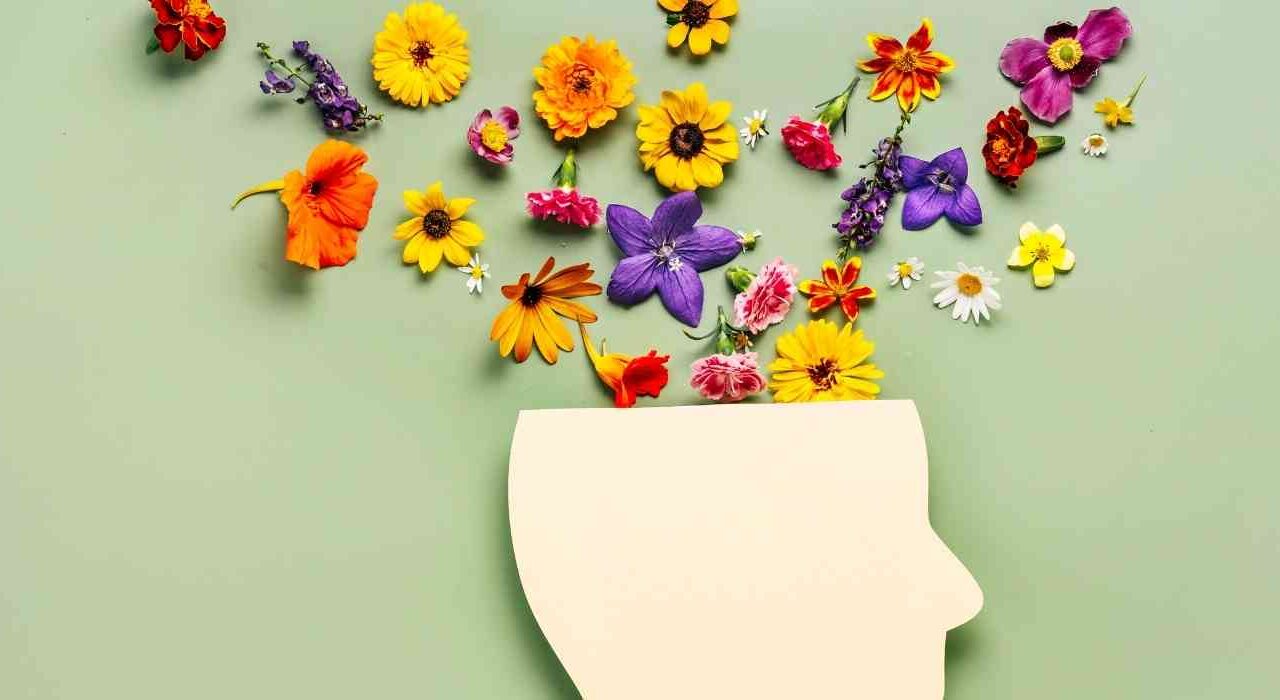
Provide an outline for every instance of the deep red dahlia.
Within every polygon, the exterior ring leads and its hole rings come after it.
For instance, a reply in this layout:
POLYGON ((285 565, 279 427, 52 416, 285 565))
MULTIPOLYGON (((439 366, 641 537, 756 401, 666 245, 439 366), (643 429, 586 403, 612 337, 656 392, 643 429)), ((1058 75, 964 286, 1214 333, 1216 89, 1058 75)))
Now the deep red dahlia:
POLYGON ((184 55, 187 60, 196 61, 208 51, 216 49, 226 36, 226 21, 216 14, 206 0, 150 0, 158 22, 154 30, 161 49, 171 53, 181 42, 185 46, 184 55))

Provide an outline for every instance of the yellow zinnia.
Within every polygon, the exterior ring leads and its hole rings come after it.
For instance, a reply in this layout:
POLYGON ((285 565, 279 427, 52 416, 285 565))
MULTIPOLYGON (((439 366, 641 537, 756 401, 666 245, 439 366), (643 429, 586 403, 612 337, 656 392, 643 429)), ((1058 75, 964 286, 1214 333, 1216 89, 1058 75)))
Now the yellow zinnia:
POLYGON ((445 199, 441 182, 435 182, 424 192, 410 190, 403 193, 405 206, 415 217, 399 225, 393 235, 396 240, 407 240, 403 253, 403 261, 407 264, 416 263, 424 274, 434 271, 443 257, 456 267, 470 263, 470 249, 484 241, 484 233, 476 224, 461 219, 476 200, 469 198, 445 199))
POLYGON ((676 48, 683 44, 687 37, 689 46, 692 53, 699 56, 709 54, 713 42, 723 45, 729 41, 731 30, 729 24, 723 20, 736 15, 738 10, 738 0, 659 0, 659 4, 670 13, 668 17, 669 30, 666 41, 670 47, 676 48))
POLYGON ((864 339, 862 330, 855 332, 848 322, 838 332, 835 324, 826 320, 816 320, 799 326, 791 333, 780 338, 777 343, 778 359, 768 366, 772 374, 769 386, 777 402, 807 402, 875 399, 880 392, 879 386, 869 380, 882 378, 885 374, 873 364, 863 364, 874 351, 874 344, 864 339))
POLYGON ((576 37, 565 37, 546 51, 539 66, 532 72, 540 88, 533 95, 536 111, 553 132, 556 141, 582 137, 588 130, 602 127, 615 119, 619 110, 633 102, 636 79, 632 73, 632 64, 618 49, 615 41, 599 42, 589 35, 585 41, 576 37))
POLYGON ((709 102, 705 86, 695 82, 684 91, 663 91, 660 105, 646 105, 639 108, 640 120, 636 133, 640 141, 639 152, 645 171, 654 170, 659 183, 674 191, 691 191, 701 187, 715 188, 722 183, 724 176, 722 165, 735 161, 740 156, 736 130, 727 120, 733 107, 729 101, 709 102))
POLYGON ((396 100, 409 106, 425 106, 431 103, 445 103, 458 95, 470 72, 469 49, 465 46, 469 33, 459 25, 456 15, 447 13, 441 6, 429 1, 408 6, 402 16, 393 12, 388 14, 382 31, 375 36, 372 64, 374 68, 373 75, 380 88, 396 100))

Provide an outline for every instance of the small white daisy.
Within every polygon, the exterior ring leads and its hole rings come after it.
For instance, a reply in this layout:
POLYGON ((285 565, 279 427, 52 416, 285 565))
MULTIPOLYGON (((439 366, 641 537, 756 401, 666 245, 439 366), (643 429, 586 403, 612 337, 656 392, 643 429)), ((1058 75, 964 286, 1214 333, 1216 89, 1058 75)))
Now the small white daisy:
POLYGON ((767 110, 755 110, 750 117, 743 117, 743 122, 747 125, 739 131, 744 143, 749 147, 754 150, 758 140, 764 136, 769 135, 767 124, 767 110))
POLYGON ((1096 157, 1103 157, 1107 152, 1109 143, 1105 136, 1099 133, 1092 133, 1082 141, 1081 146, 1083 153, 1089 156, 1096 157))
POLYGON ((469 265, 456 268, 461 272, 468 275, 467 283, 467 289, 470 294, 481 294, 483 290, 483 279, 490 276, 489 272, 490 266, 487 264, 481 264, 478 254, 472 256, 469 265))
POLYGON ((910 257, 905 260, 899 261, 892 266, 888 275, 890 286, 901 284, 903 290, 909 290, 914 281, 920 281, 925 268, 921 260, 917 257, 910 257))
POLYGON ((942 279, 931 286, 942 290, 933 298, 933 303, 942 309, 953 305, 952 318, 966 324, 971 317, 975 325, 979 325, 982 317, 990 321, 990 311, 1001 309, 1001 297, 994 287, 1000 281, 981 266, 970 268, 960 261, 957 271, 939 271, 934 273, 942 279))

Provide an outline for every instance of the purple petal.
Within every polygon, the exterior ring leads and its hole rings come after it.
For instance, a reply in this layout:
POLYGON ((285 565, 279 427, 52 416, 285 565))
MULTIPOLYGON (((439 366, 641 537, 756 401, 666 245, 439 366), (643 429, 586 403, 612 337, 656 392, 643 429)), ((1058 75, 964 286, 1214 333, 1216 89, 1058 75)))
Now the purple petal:
POLYGON ((910 156, 904 154, 899 156, 899 165, 902 175, 904 189, 912 189, 926 183, 925 175, 928 171, 930 164, 926 161, 910 156))
POLYGON ((1050 67, 1040 73, 1021 90, 1021 99, 1031 113, 1039 119, 1050 124, 1054 123, 1072 108, 1072 92, 1068 74, 1059 72, 1050 67))
POLYGON ((1132 25, 1123 11, 1117 7, 1104 10, 1092 10, 1082 24, 1076 37, 1080 42, 1086 55, 1095 57, 1104 61, 1112 58, 1118 53, 1126 39, 1132 35, 1132 25))
POLYGON ((675 247, 675 252, 684 264, 692 267, 700 272, 724 265, 736 258, 742 251, 742 244, 734 232, 729 229, 717 226, 701 225, 694 228, 693 235, 682 238, 675 247))
POLYGON ((704 290, 696 270, 691 265, 683 265, 676 269, 662 268, 658 274, 657 286, 660 297, 667 310, 678 320, 688 326, 695 327, 699 325, 702 313, 704 290))
POLYGON ((931 185, 926 185, 912 190, 908 193, 903 206, 902 227, 908 230, 924 230, 940 219, 956 197, 956 192, 947 192, 931 185))
POLYGON ((495 120, 501 124, 507 129, 509 138, 515 138, 520 134, 519 124, 520 120, 518 112, 510 106, 504 106, 498 110, 495 116, 495 120))
POLYGON ((659 270, 658 259, 649 254, 623 258, 613 270, 607 289, 607 297, 614 302, 627 306, 636 304, 651 296, 659 282, 659 270))
POLYGON ((1059 39, 1066 38, 1076 38, 1078 29, 1074 23, 1063 21, 1045 28, 1044 39, 1045 44, 1051 44, 1059 39))
POLYGON ((492 119, 492 112, 488 109, 483 109, 477 114, 468 130, 478 133, 488 121, 492 119))
POLYGON ((940 169, 951 175, 957 188, 966 183, 968 173, 967 160, 961 147, 957 147, 938 156, 929 164, 934 168, 940 169))
POLYGON ((1001 52, 999 64, 1002 74, 1019 85, 1024 85, 1050 65, 1047 55, 1048 45, 1034 38, 1026 37, 1010 41, 1001 52))
POLYGON ((652 255, 657 246, 653 239, 653 229, 651 221, 638 211, 624 205, 610 204, 606 211, 606 224, 612 238, 626 256, 652 255))
POLYGON ((957 195, 945 212, 948 219, 954 223, 965 226, 976 226, 982 223, 982 210, 975 191, 971 186, 966 185, 958 190, 957 195))
POLYGON ((683 192, 667 198, 656 208, 652 221, 653 233, 656 240, 667 241, 674 241, 692 232, 694 226, 702 214, 702 205, 694 192, 683 192))
POLYGON ((1069 71, 1070 82, 1073 88, 1078 89, 1085 87, 1094 79, 1098 72, 1102 61, 1096 57, 1084 55, 1076 67, 1069 71))

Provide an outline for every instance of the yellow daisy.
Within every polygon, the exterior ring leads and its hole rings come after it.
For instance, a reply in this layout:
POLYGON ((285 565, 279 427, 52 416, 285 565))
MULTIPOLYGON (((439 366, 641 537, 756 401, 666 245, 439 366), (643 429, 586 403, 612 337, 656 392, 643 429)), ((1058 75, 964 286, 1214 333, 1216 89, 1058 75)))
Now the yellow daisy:
POLYGON ((669 12, 667 22, 670 27, 667 37, 668 46, 675 48, 681 46, 687 38, 691 52, 695 55, 705 55, 709 53, 713 42, 723 45, 729 41, 731 30, 729 24, 723 20, 736 15, 738 11, 738 0, 658 0, 660 5, 669 12))
POLYGON ((659 183, 674 191, 691 191, 701 187, 715 188, 724 181, 723 165, 737 160, 740 154, 736 128, 728 121, 733 106, 727 101, 709 102, 705 86, 695 82, 684 91, 663 91, 660 105, 646 105, 639 108, 640 121, 636 133, 640 141, 639 152, 645 171, 653 170, 659 183))
POLYGON ((381 89, 401 103, 414 107, 450 101, 459 93, 470 73, 469 50, 466 46, 468 32, 459 25, 456 15, 447 13, 441 6, 430 2, 409 5, 402 16, 393 12, 388 14, 382 31, 376 35, 372 60, 373 74, 381 89))
POLYGON ((394 235, 395 240, 408 240, 402 253, 405 264, 417 264, 423 273, 433 272, 439 265, 443 256, 453 266, 467 265, 471 259, 470 249, 484 241, 484 233, 476 224, 461 219, 476 200, 469 198, 445 199, 441 182, 435 182, 424 192, 404 191, 405 207, 416 216, 398 226, 394 235))
POLYGON ((778 359, 768 366, 772 374, 769 386, 777 402, 813 402, 875 399, 880 392, 879 386, 869 380, 881 379, 885 374, 873 364, 864 362, 874 352, 874 344, 864 339, 862 330, 855 332, 848 322, 838 332, 836 324, 826 320, 816 320, 799 326, 791 333, 780 338, 777 343, 778 359))

